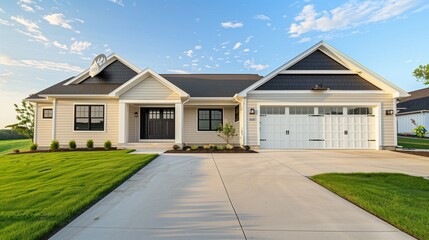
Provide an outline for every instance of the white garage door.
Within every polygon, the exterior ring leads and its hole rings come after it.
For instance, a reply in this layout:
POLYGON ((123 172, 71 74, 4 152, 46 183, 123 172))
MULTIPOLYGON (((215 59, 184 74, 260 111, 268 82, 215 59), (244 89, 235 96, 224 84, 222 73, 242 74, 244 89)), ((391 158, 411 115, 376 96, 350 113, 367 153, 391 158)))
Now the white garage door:
POLYGON ((372 107, 357 107, 325 106, 321 107, 293 106, 261 106, 260 111, 260 148, 283 149, 375 149, 375 138, 376 134, 375 123, 375 117, 372 113, 372 107))

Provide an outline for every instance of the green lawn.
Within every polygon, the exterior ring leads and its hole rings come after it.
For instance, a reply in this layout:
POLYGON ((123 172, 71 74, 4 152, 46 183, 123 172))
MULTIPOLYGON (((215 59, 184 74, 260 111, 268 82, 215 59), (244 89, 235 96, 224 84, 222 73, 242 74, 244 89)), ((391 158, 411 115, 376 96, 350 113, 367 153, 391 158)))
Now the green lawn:
POLYGON ((424 149, 429 149, 429 139, 415 138, 410 138, 398 137, 398 145, 404 147, 402 148, 407 148, 424 149))
POLYGON ((408 233, 420 239, 429 239, 429 181, 421 177, 415 177, 401 174, 385 173, 358 173, 346 174, 330 173, 318 175, 310 177, 316 182, 344 198, 350 201, 408 233))
POLYGON ((62 226, 90 205, 96 202, 156 157, 158 155, 134 155, 125 150, 117 151, 71 152, 40 153, 9 155, 0 156, 0 239, 38 239, 47 237, 53 230, 62 226))
POLYGON ((21 139, 19 140, 0 140, 0 155, 5 155, 3 154, 11 153, 13 150, 18 149, 22 151, 29 151, 32 143, 33 142, 29 139, 21 139))

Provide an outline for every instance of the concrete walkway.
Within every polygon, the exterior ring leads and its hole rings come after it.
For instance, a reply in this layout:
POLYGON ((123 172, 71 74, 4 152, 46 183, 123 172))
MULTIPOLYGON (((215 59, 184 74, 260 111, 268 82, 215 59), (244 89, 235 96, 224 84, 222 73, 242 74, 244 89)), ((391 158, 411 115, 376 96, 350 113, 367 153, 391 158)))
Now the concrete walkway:
POLYGON ((168 154, 162 155, 55 235, 52 239, 233 239, 402 239, 413 239, 404 233, 312 182, 306 176, 324 172, 355 172, 359 171, 382 172, 401 172, 409 174, 429 176, 429 158, 384 151, 286 151, 280 152, 268 151, 257 154, 168 154))

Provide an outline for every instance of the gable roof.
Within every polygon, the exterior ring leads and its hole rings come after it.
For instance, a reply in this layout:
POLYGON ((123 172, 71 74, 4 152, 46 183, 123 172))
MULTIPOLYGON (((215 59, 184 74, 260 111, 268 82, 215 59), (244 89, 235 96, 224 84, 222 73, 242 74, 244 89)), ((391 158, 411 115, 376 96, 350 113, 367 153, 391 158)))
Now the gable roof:
POLYGON ((99 83, 118 84, 122 84, 124 83, 138 74, 138 73, 127 66, 120 61, 116 60, 114 60, 114 61, 103 69, 100 73, 93 77, 89 76, 83 80, 78 84, 90 84, 99 83))
POLYGON ((317 50, 311 53, 287 69, 288 70, 350 70, 338 62, 331 58, 321 51, 322 50, 317 49, 317 50))
MULTIPOLYGON (((396 98, 403 97, 407 97, 409 94, 397 86, 378 75, 339 51, 323 41, 321 41, 299 55, 278 68, 273 71, 257 82, 253 84, 239 93, 238 96, 247 97, 247 93, 255 90, 263 84, 267 82, 282 72, 288 69, 311 54, 318 50, 322 52, 334 60, 347 68, 347 72, 357 74, 377 87, 387 92, 391 93, 396 98)), ((341 72, 345 70, 343 70, 335 70, 341 72)))
POLYGON ((410 92, 409 91, 410 96, 405 98, 402 98, 398 104, 397 103, 397 107, 399 111, 399 115, 401 114, 419 111, 429 111, 429 88, 425 88, 423 89, 417 90, 410 92))
POLYGON ((188 93, 193 97, 233 97, 237 93, 256 82, 262 78, 262 76, 255 74, 162 74, 160 75, 181 89, 188 93))
MULTIPOLYGON (((141 72, 141 69, 132 64, 117 54, 113 53, 107 57, 106 68, 108 68, 110 64, 115 63, 113 62, 118 61, 120 62, 127 67, 137 73, 141 72)), ((64 85, 77 84, 81 83, 83 81, 88 80, 88 78, 90 78, 89 72, 89 68, 85 70, 80 74, 72 78, 68 81, 64 83, 64 85)), ((104 68, 103 71, 105 70, 104 68)), ((97 77, 96 75, 95 78, 97 77)))

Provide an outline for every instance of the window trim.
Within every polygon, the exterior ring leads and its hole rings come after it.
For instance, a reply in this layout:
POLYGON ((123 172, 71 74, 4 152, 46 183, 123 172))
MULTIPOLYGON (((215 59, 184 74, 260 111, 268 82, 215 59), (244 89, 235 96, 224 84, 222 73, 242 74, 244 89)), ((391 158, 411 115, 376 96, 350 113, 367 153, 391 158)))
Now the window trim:
POLYGON ((42 119, 47 120, 52 120, 53 118, 53 108, 49 107, 45 108, 42 108, 42 119), (52 112, 52 116, 50 117, 45 117, 44 112, 45 114, 45 110, 51 110, 52 112))
POLYGON ((199 114, 200 110, 205 110, 210 111, 209 120, 210 128, 211 126, 211 112, 212 110, 216 110, 221 111, 221 124, 223 127, 224 121, 224 109, 222 108, 197 108, 196 111, 197 128, 197 132, 215 132, 218 130, 201 130, 199 124, 200 126, 199 118, 199 114))
POLYGON ((107 104, 103 103, 74 103, 73 106, 73 123, 72 128, 73 132, 82 133, 88 132, 92 133, 99 132, 106 132, 107 126, 107 104), (104 121, 103 130, 77 130, 75 129, 76 123, 76 106, 103 106, 103 119, 104 121))
POLYGON ((240 106, 239 104, 235 106, 234 109, 234 122, 236 123, 240 121, 240 106))

